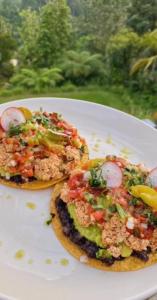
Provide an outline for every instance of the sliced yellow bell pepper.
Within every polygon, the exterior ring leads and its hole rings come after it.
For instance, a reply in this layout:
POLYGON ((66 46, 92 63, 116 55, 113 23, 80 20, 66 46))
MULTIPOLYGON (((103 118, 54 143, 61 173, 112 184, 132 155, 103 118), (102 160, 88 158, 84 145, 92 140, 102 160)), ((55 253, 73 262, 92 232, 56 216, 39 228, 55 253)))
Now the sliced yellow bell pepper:
POLYGON ((157 209, 157 192, 152 188, 148 186, 142 185, 136 185, 138 186, 133 186, 130 188, 131 194, 135 197, 141 198, 145 204, 146 203, 149 206, 155 209, 156 211, 157 209))
POLYGON ((141 197, 140 195, 141 198, 144 202, 145 203, 149 206, 155 209, 156 211, 157 209, 157 192, 156 195, 152 195, 144 193, 141 193, 141 197))
POLYGON ((26 120, 31 119, 32 115, 31 111, 27 108, 23 107, 19 107, 19 109, 24 115, 26 119, 26 120))

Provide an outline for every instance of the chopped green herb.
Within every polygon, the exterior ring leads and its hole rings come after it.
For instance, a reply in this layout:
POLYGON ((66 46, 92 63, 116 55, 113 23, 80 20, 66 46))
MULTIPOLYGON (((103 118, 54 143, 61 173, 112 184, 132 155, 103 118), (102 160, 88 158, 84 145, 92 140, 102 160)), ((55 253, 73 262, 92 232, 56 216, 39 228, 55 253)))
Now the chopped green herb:
POLYGON ((121 219, 125 219, 127 215, 126 213, 120 204, 116 203, 117 212, 118 212, 121 219))
POLYGON ((85 199, 91 204, 94 204, 95 202, 93 195, 87 192, 84 194, 85 199))
POLYGON ((34 121, 39 123, 40 124, 41 124, 47 128, 49 128, 50 124, 50 119, 43 114, 42 113, 34 116, 33 115, 33 119, 34 121))
POLYGON ((21 145, 26 147, 27 145, 28 147, 28 143, 21 139, 20 138, 20 143, 21 145))
POLYGON ((8 136, 11 137, 19 135, 21 132, 22 134, 22 129, 20 125, 14 126, 15 125, 11 125, 8 132, 8 136))
POLYGON ((82 155, 85 151, 85 147, 86 146, 82 145, 79 150, 80 150, 80 151, 82 155))
POLYGON ((115 213, 117 210, 116 205, 114 204, 110 206, 108 207, 110 208, 108 208, 111 213, 115 213))
POLYGON ((105 188, 106 186, 106 182, 103 177, 102 174, 102 173, 101 169, 95 168, 93 168, 90 170, 91 176, 89 180, 89 184, 93 187, 105 188))
POLYGON ((50 216, 51 214, 51 218, 46 221, 46 225, 49 226, 52 222, 52 220, 55 216, 55 214, 51 213, 50 216))
POLYGON ((153 212, 148 209, 145 209, 144 214, 148 219, 150 224, 156 227, 157 227, 157 217, 153 212))
POLYGON ((140 204, 141 203, 140 199, 134 198, 134 197, 129 201, 129 205, 132 206, 136 206, 140 204))
POLYGON ((144 176, 140 171, 135 169, 136 168, 130 167, 131 168, 127 167, 129 168, 125 168, 124 172, 125 180, 125 185, 128 189, 131 186, 144 184, 144 176))

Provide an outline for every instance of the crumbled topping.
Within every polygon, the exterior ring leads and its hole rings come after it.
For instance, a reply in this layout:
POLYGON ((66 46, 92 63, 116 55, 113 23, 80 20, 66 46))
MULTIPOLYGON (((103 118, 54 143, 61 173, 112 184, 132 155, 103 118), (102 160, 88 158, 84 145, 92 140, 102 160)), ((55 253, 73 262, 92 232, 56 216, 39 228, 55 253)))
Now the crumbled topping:
POLYGON ((121 243, 126 240, 126 239, 129 235, 129 233, 126 229, 126 227, 124 223, 121 220, 118 215, 119 214, 115 214, 109 221, 105 223, 104 228, 102 234, 102 241, 104 245, 109 245, 107 246, 113 245, 117 245, 120 243, 121 243))
POLYGON ((40 180, 46 181, 50 180, 54 178, 57 179, 61 178, 63 174, 60 171, 60 169, 62 161, 57 155, 53 154, 52 153, 51 157, 40 160, 41 159, 36 159, 35 162, 35 171, 34 173, 36 178, 37 178, 40 180))
POLYGON ((150 241, 150 245, 153 252, 155 252, 157 249, 157 229, 155 229, 153 233, 152 237, 150 241))
POLYGON ((149 240, 145 239, 141 239, 137 237, 133 236, 135 235, 131 235, 127 238, 129 239, 126 239, 126 244, 134 250, 139 251, 146 250, 149 244, 149 240))

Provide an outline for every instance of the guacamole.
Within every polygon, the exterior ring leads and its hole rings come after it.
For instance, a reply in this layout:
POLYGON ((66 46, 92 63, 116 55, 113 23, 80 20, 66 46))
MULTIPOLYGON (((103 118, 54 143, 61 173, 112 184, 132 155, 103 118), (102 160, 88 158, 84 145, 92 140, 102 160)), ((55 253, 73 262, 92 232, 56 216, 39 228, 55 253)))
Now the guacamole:
POLYGON ((75 210, 75 204, 68 204, 68 211, 70 215, 74 222, 75 227, 79 232, 80 234, 89 240, 96 243, 98 246, 103 247, 104 247, 101 240, 101 229, 96 225, 91 225, 87 227, 84 227, 80 225, 77 219, 76 213, 75 210))

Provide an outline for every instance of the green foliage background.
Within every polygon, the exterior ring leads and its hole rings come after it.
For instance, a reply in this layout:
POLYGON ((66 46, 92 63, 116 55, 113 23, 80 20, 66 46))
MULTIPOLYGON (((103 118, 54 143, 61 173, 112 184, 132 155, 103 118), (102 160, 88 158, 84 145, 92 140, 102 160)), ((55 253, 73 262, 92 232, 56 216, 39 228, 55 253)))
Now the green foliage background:
POLYGON ((157 90, 157 0, 85 0, 0 0, 0 88, 1 102, 14 97, 21 97, 27 94, 55 95, 89 99, 105 104, 116 107, 140 116, 149 115, 157 108, 156 94, 157 90))

